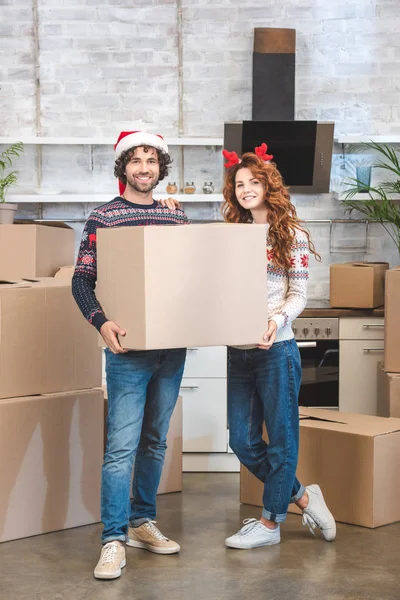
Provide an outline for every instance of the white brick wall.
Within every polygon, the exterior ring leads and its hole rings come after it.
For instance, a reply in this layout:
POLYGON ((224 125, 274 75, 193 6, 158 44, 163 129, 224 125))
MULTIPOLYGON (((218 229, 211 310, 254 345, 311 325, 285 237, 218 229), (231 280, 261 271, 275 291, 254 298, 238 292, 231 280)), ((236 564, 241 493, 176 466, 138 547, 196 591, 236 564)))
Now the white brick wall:
MULTIPOLYGON (((400 2, 396 0, 338 0, 331 4, 323 0, 289 0, 280 4, 271 0, 182 0, 183 88, 183 126, 185 135, 222 135, 224 121, 251 118, 251 57, 254 27, 294 27, 297 32, 296 74, 296 119, 335 120, 337 134, 400 134, 400 112, 398 101, 400 86, 400 2)), ((52 136, 115 135, 130 122, 141 118, 153 129, 167 135, 177 135, 179 126, 178 45, 177 5, 175 0, 81 0, 75 3, 64 0, 39 0, 39 30, 42 134, 52 136)), ((1 6, 0 44, 0 135, 35 135, 35 102, 32 6, 30 0, 5 0, 1 6)), ((88 190, 115 193, 111 147, 94 147, 92 158, 89 147, 43 147, 43 186, 56 187, 69 192, 88 190)), ((400 261, 394 247, 379 225, 372 227, 367 255, 329 254, 329 225, 323 224, 309 227, 324 260, 322 266, 312 263, 311 297, 328 296, 328 267, 331 261, 358 259, 400 261)), ((188 148, 185 152, 185 180, 194 181, 200 190, 205 180, 213 180, 218 192, 222 183, 222 162, 220 152, 214 149, 188 148)), ((328 219, 344 216, 338 203, 331 195, 294 197, 301 218, 328 219)), ((34 147, 28 147, 20 164, 20 192, 36 187, 36 160, 34 147)), ((86 218, 90 205, 54 205, 43 208, 45 217, 86 218)), ((200 206, 187 204, 185 208, 192 218, 218 218, 220 207, 210 204, 200 206)), ((363 236, 363 226, 343 226, 335 241, 345 244, 363 236)), ((178 181, 178 150, 173 148, 175 163, 169 179, 178 181)), ((35 215, 36 206, 21 207, 21 215, 35 215)))

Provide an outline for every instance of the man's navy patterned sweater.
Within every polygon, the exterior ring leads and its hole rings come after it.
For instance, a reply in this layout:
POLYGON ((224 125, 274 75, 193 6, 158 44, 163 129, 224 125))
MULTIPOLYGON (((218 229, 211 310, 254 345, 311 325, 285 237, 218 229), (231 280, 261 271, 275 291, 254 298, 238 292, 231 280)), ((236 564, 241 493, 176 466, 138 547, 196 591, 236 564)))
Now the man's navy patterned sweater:
POLYGON ((97 274, 96 232, 98 228, 111 227, 155 225, 188 224, 189 220, 183 211, 179 209, 171 210, 163 207, 155 200, 152 205, 133 204, 120 197, 116 197, 115 199, 93 210, 85 224, 72 283, 72 293, 82 313, 88 321, 100 331, 101 326, 108 320, 97 299, 95 293, 97 274))

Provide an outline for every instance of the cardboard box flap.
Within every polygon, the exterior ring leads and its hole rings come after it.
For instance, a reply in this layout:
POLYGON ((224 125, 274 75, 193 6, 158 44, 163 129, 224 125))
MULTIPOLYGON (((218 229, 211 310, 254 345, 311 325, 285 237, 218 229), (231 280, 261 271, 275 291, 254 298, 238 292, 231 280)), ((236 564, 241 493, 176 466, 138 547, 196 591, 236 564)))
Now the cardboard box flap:
POLYGON ((38 220, 26 220, 22 219, 20 220, 16 220, 14 221, 14 225, 31 225, 49 227, 54 227, 66 229, 72 229, 72 227, 62 221, 56 221, 46 220, 42 221, 38 220))
POLYGON ((44 398, 49 399, 53 398, 57 399, 62 398, 67 398, 73 396, 81 397, 82 396, 89 396, 96 392, 100 392, 100 391, 104 393, 101 387, 94 387, 94 388, 78 390, 74 390, 59 392, 54 392, 41 394, 37 394, 28 396, 23 396, 8 398, 0 398, 0 405, 4 405, 8 403, 13 404, 20 402, 27 402, 29 403, 34 400, 44 398))
POLYGON ((12 281, 4 280, 0 280, 0 291, 6 289, 24 288, 41 287, 70 287, 70 284, 65 279, 59 278, 55 279, 52 277, 39 277, 34 279, 25 278, 12 281))
POLYGON ((61 278, 47 277, 40 277, 30 280, 22 280, 25 281, 31 282, 33 287, 71 287, 70 282, 65 279, 61 278))
POLYGON ((301 419, 300 426, 326 430, 345 432, 370 437, 375 437, 400 432, 400 419, 394 418, 385 418, 366 415, 340 412, 337 416, 334 411, 319 409, 309 409, 301 407, 300 413, 304 418, 301 419))
POLYGON ((385 262, 354 262, 349 264, 351 264, 351 266, 364 267, 375 267, 377 268, 383 265, 387 267, 389 263, 385 262))
POLYGON ((0 280, 0 290, 7 289, 23 288, 27 288, 31 287, 30 281, 26 280, 18 280, 14 281, 0 280))

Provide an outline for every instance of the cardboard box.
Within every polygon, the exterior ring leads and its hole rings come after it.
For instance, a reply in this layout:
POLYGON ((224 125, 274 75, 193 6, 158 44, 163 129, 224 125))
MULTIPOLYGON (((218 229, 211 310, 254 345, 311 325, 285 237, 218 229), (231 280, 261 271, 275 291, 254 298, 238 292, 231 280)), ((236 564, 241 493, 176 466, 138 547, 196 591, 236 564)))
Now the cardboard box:
MULTIPOLYGON (((167 437, 167 447, 162 474, 157 494, 162 494, 182 491, 182 472, 183 468, 182 449, 183 444, 182 431, 182 397, 179 397, 175 408, 171 418, 170 425, 167 437)), ((102 386, 105 393, 105 410, 104 444, 106 443, 107 433, 106 419, 107 417, 107 391, 106 386, 102 386)))
POLYGON ((102 377, 101 352, 97 343, 97 332, 82 316, 72 296, 70 282, 51 278, 35 282, 26 282, 0 284, 0 398, 4 398, 91 388, 101 386, 102 377))
POLYGON ((386 272, 385 296, 385 317, 384 321, 385 325, 384 334, 385 343, 384 358, 384 369, 388 372, 400 372, 400 266, 395 268, 391 269, 386 272))
MULTIPOLYGON (((316 482, 320 485, 329 508, 337 521, 357 525, 373 528, 400 520, 400 505, 398 500, 400 492, 400 419, 379 417, 300 407, 300 448, 297 477, 305 486, 316 482)), ((241 502, 261 506, 263 485, 242 466, 241 471, 241 502)), ((294 505, 290 505, 289 512, 301 513, 299 509, 294 505)))
POLYGON ((103 454, 103 393, 101 389, 97 389, 0 400, 0 463, 1 481, 0 504, 0 542, 100 522, 100 485, 103 454))
POLYGON ((61 267, 55 274, 54 277, 56 279, 62 279, 71 282, 74 274, 75 268, 74 264, 61 267))
POLYGON ((10 225, 0 225, 0 280, 25 278, 52 277, 61 266, 73 264, 74 260, 74 242, 75 234, 72 228, 63 223, 53 222, 40 224, 24 223, 17 223, 10 225))
POLYGON ((384 304, 384 294, 385 272, 389 267, 389 263, 375 263, 362 262, 358 263, 341 263, 330 265, 330 306, 337 308, 375 308, 384 304))
MULTIPOLYGON (((188 225, 109 228, 98 230, 97 248, 98 254, 98 278, 96 294, 107 316, 128 332, 121 342, 126 349, 155 349, 199 346, 254 344, 260 341, 267 327, 266 250, 266 229, 264 225, 234 224, 220 223, 188 225)), ((98 343, 105 345, 101 337, 98 343)))
POLYGON ((380 417, 391 417, 400 418, 400 373, 393 373, 385 372, 382 363, 378 363, 378 378, 377 376, 378 389, 377 398, 378 396, 377 407, 377 412, 380 417))

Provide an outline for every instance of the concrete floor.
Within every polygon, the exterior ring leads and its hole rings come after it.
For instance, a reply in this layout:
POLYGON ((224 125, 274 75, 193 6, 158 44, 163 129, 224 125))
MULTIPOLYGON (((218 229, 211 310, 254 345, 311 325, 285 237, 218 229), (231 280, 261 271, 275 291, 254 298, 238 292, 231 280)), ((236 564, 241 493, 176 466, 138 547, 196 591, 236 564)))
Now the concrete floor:
POLYGON ((341 599, 400 600, 400 523, 374 530, 338 524, 338 539, 332 544, 313 538, 302 525, 300 517, 291 514, 283 527, 281 545, 247 551, 224 549, 224 538, 236 531, 245 517, 259 517, 259 508, 239 505, 239 478, 237 474, 215 474, 184 474, 184 493, 160 496, 158 502, 158 524, 163 532, 182 545, 181 555, 158 556, 142 550, 127 548, 127 565, 120 579, 109 581, 98 581, 93 578, 93 570, 99 554, 101 525, 88 526, 7 543, 0 544, 0 600, 125 600, 131 598, 143 600, 259 600, 337 600, 341 599))

